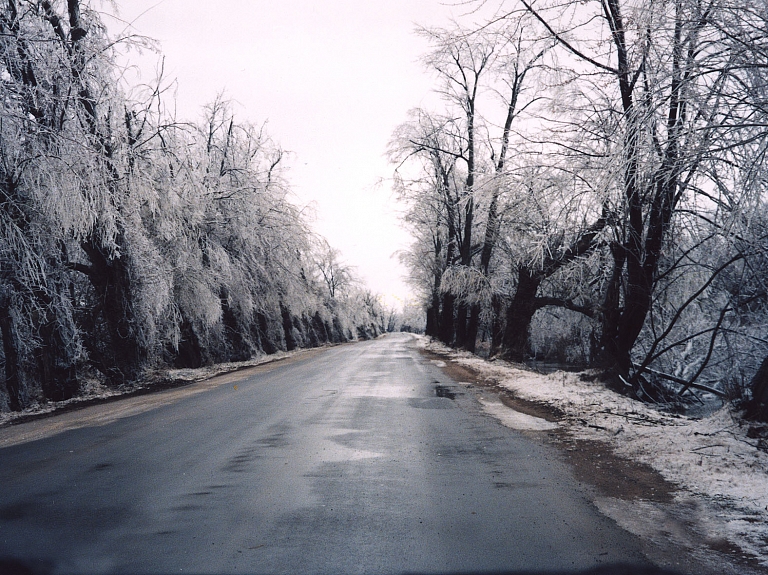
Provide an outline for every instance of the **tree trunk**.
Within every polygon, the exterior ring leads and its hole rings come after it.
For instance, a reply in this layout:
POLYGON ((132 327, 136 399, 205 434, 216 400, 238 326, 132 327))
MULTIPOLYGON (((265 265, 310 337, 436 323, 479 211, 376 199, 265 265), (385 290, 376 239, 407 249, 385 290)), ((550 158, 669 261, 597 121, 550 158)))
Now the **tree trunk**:
POLYGON ((341 343, 348 341, 351 337, 350 335, 346 334, 344 330, 340 320, 338 317, 334 317, 332 322, 333 328, 334 338, 334 342, 341 343))
POLYGON ((27 401, 26 393, 22 386, 19 369, 19 358, 17 344, 16 346, 17 336, 16 331, 10 309, 8 305, 3 305, 0 309, 0 335, 2 336, 5 368, 5 384, 8 395, 9 408, 13 411, 20 411, 26 407, 27 401))
POLYGON ((261 312, 257 312, 256 315, 257 328, 258 332, 260 348, 267 354, 272 354, 276 353, 278 349, 270 337, 269 332, 269 325, 268 320, 265 314, 261 312))
POLYGON ((466 303, 465 304, 462 300, 457 307, 456 319, 455 342, 456 347, 467 349, 469 345, 468 334, 468 326, 467 317, 469 309, 466 303))
POLYGON ((622 280, 625 256, 624 246, 615 243, 610 247, 613 259, 613 270, 605 292, 601 309, 601 330, 600 341, 597 347, 597 352, 593 359, 596 363, 606 369, 622 371, 627 374, 630 364, 630 358, 628 349, 623 352, 618 347, 621 312, 621 296, 622 280))
POLYGON ((426 311, 426 320, 425 335, 433 337, 437 337, 439 332, 438 331, 439 305, 439 300, 437 300, 437 306, 435 300, 438 298, 434 298, 431 304, 426 311))
POLYGON ((454 312, 455 296, 448 292, 444 292, 442 298, 442 305, 439 329, 440 334, 439 339, 447 345, 452 345, 454 340, 454 312))
POLYGON ((44 323, 40 327, 41 340, 43 345, 36 350, 36 358, 40 369, 41 387, 45 398, 52 401, 61 401, 73 398, 79 392, 79 384, 76 367, 68 356, 64 339, 55 317, 49 317, 53 314, 49 310, 45 314, 44 323))
POLYGON ((503 336, 504 332, 502 322, 503 298, 498 294, 493 294, 492 299, 492 308, 493 318, 491 326, 491 344, 489 356, 492 357, 498 353, 503 344, 503 336))
POLYGON ((435 271, 432 289, 431 302, 426 311, 426 320, 425 335, 433 337, 439 337, 439 332, 440 318, 439 314, 440 310, 440 286, 442 273, 439 259, 441 244, 437 241, 435 249, 436 254, 435 259, 435 269, 441 271, 435 271))
POLYGON ((474 353, 476 349, 476 345, 479 328, 479 321, 481 309, 479 304, 475 303, 469 308, 469 319, 467 323, 466 335, 466 339, 464 347, 467 351, 474 353))
POLYGON ((280 306, 281 315, 286 347, 287 352, 296 349, 296 342, 293 333, 293 323, 290 311, 281 301, 280 306))
POLYGON ((228 361, 245 361, 251 358, 253 351, 249 342, 244 336, 243 330, 236 314, 229 302, 229 293, 226 287, 221 287, 220 299, 222 310, 222 321, 224 326, 225 336, 230 348, 228 361))
POLYGON ((204 362, 203 353, 199 340, 190 321, 183 316, 180 327, 180 340, 177 349, 173 358, 173 365, 178 368, 198 368, 202 366, 204 362))
POLYGON ((534 272, 522 265, 518 270, 518 283, 514 298, 507 310, 506 323, 503 340, 503 357, 515 361, 521 362, 525 360, 528 354, 528 340, 530 324, 536 309, 536 295, 543 277, 541 273, 534 272))
POLYGON ((753 396, 747 404, 746 414, 747 418, 768 423, 768 356, 762 362, 758 370, 750 382, 750 389, 753 396))
POLYGON ((330 336, 326 328, 325 322, 322 319, 319 312, 315 312, 312 318, 312 325, 317 336, 320 344, 326 343, 330 341, 330 336))
POLYGON ((109 339, 105 359, 109 358, 111 365, 102 366, 107 376, 116 384, 122 384, 134 380, 138 377, 145 354, 140 343, 134 324, 130 276, 123 259, 107 257, 100 248, 89 242, 84 242, 82 246, 91 261, 90 269, 87 275, 96 292, 109 339))

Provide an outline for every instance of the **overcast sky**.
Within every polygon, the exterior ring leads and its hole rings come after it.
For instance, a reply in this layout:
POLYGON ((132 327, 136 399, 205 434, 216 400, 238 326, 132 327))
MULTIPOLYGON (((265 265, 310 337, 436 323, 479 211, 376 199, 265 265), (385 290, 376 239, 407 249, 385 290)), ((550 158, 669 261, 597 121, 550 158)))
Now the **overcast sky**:
MULTIPOLYGON (((291 153, 289 178, 298 204, 314 206, 316 231, 327 237, 372 289, 390 300, 407 296, 409 290, 401 279, 405 272, 393 253, 408 246, 409 237, 398 225, 396 202, 388 180, 394 171, 383 156, 394 127, 406 120, 408 110, 435 100, 430 93, 435 84, 418 59, 428 50, 425 41, 413 33, 416 24, 443 26, 467 10, 450 6, 454 0, 321 0, 216 0, 117 0, 121 18, 132 25, 134 32, 156 39, 165 58, 165 75, 177 79, 177 106, 179 119, 199 118, 202 107, 222 91, 235 103, 239 117, 258 123, 268 120, 268 133, 291 153)), ((144 54, 144 81, 150 81, 158 56, 144 54)))

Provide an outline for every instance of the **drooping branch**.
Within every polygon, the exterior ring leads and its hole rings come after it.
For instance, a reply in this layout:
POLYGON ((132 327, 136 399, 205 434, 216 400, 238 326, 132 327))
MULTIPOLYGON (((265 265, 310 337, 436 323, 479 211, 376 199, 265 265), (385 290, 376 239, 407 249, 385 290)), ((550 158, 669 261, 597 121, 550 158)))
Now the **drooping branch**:
POLYGON ((577 304, 571 300, 553 297, 536 297, 534 300, 535 308, 538 309, 549 306, 559 307, 580 313, 590 318, 595 318, 595 312, 593 308, 589 306, 577 304))

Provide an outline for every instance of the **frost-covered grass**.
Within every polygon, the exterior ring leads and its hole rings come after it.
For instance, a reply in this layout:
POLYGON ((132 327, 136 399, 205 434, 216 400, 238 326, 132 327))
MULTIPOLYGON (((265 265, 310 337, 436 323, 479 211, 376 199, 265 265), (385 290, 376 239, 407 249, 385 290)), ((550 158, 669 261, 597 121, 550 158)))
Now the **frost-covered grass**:
POLYGON ((552 406, 564 414, 559 424, 576 438, 604 441, 618 454, 653 467, 666 479, 680 487, 679 500, 695 496, 708 510, 709 528, 756 557, 768 567, 768 454, 757 448, 757 440, 747 438, 748 425, 727 405, 705 417, 695 418, 661 412, 650 406, 615 393, 600 383, 581 380, 579 374, 559 372, 547 375, 532 372, 499 360, 487 361, 466 352, 459 352, 421 337, 421 345, 430 350, 449 355, 454 362, 472 369, 511 391, 519 398, 552 406))

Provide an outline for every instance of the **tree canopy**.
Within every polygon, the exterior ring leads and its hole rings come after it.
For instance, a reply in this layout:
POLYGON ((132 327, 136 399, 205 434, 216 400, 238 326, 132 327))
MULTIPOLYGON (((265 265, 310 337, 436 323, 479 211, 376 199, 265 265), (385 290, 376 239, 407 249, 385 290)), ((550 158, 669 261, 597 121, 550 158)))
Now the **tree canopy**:
POLYGON ((756 223, 765 217, 766 67, 768 14, 743 0, 592 0, 576 2, 513 0, 490 23, 456 24, 450 29, 425 31, 433 46, 424 63, 435 71, 443 108, 416 111, 394 134, 390 153, 397 166, 400 195, 410 208, 405 218, 417 241, 404 257, 426 309, 428 333, 451 345, 520 361, 536 358, 598 366, 607 382, 637 397, 658 401, 697 387, 719 395, 750 395, 751 378, 766 355, 764 291, 752 284, 764 258, 764 234, 756 223))
POLYGON ((314 234, 298 208, 289 201, 284 153, 262 126, 236 118, 229 103, 221 97, 206 107, 200 123, 181 123, 168 113, 161 79, 132 99, 117 64, 119 47, 140 39, 110 37, 97 11, 86 1, 10 0, 0 8, 0 316, 3 404, 15 411, 37 401, 69 399, 79 393, 84 382, 95 380, 109 386, 131 386, 156 366, 195 367, 215 362, 245 360, 257 354, 376 336, 385 329, 385 313, 376 296, 353 282, 349 270, 339 266, 337 252, 314 234), (328 284, 329 257, 334 275, 328 284))

